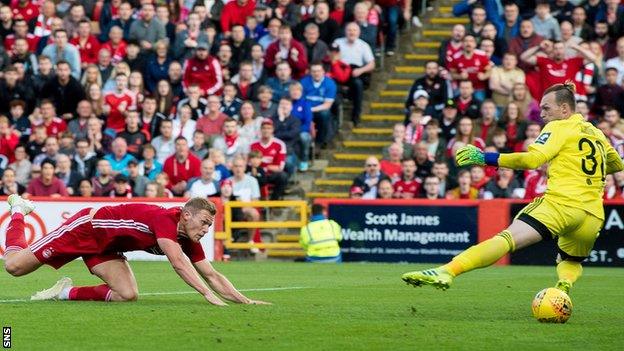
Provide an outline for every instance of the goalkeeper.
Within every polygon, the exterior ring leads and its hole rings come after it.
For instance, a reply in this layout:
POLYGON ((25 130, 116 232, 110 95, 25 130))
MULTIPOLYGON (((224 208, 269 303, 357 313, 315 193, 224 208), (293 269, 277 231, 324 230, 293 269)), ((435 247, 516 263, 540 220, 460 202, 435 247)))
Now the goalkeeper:
POLYGON ((582 273, 581 263, 589 254, 603 224, 604 214, 602 199, 606 175, 623 170, 624 166, 621 159, 600 130, 585 121, 583 116, 575 112, 575 87, 570 81, 563 84, 556 84, 546 90, 540 104, 541 116, 547 124, 534 143, 530 145, 527 152, 506 154, 484 153, 476 147, 469 145, 457 150, 456 157, 457 166, 488 165, 517 169, 534 169, 549 162, 549 178, 545 195, 534 200, 517 215, 508 228, 489 239, 469 248, 455 257, 448 263, 437 268, 406 273, 401 278, 413 286, 432 285, 443 290, 448 288, 456 276, 475 269, 489 266, 507 254, 544 240, 557 239, 558 250, 557 263, 558 280, 556 287, 567 293, 582 273))

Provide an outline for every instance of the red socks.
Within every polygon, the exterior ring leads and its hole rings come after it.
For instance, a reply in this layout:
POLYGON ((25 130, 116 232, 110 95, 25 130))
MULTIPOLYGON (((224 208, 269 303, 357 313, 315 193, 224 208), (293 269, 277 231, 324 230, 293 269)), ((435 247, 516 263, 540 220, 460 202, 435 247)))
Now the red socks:
POLYGON ((5 254, 12 251, 19 251, 27 247, 24 230, 25 224, 24 219, 24 215, 20 213, 15 213, 11 216, 11 220, 7 229, 6 236, 5 244, 6 248, 5 250, 5 254))
POLYGON ((102 301, 110 301, 112 291, 107 284, 104 284, 96 286, 76 287, 71 288, 69 292, 69 300, 79 300, 102 301))

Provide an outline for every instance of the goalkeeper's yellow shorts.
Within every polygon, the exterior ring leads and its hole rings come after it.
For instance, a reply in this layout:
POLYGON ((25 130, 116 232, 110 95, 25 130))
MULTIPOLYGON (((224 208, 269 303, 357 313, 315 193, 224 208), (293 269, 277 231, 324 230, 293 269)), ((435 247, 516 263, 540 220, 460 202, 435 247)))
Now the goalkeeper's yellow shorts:
POLYGON ((583 261, 589 254, 603 224, 603 220, 579 208, 565 206, 551 201, 545 197, 538 197, 522 209, 516 218, 528 224, 532 227, 546 240, 557 239, 560 254, 563 259, 568 259, 576 261, 583 261))

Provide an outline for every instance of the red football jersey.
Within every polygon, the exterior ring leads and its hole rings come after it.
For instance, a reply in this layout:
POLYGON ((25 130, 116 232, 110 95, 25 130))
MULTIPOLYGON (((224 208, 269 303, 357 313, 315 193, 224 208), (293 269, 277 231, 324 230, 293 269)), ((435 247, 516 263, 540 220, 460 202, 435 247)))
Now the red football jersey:
POLYGON ((463 44, 461 44, 456 47, 449 42, 446 47, 445 55, 446 57, 446 68, 449 69, 451 63, 454 59, 455 55, 463 50, 463 44))
POLYGON ((264 145, 261 141, 257 141, 251 144, 250 150, 259 150, 262 154, 262 162, 261 167, 265 168, 269 165, 276 165, 283 170, 285 163, 287 149, 285 144, 281 140, 276 138, 272 138, 270 142, 264 145))
POLYGON ((39 14, 39 7, 35 3, 31 2, 27 2, 25 7, 16 6, 12 8, 13 17, 16 19, 21 18, 25 20, 26 22, 30 22, 31 20, 36 18, 39 14))
POLYGON ((422 184, 422 180, 419 178, 415 178, 411 180, 406 180, 402 179, 398 180, 394 185, 394 192, 395 190, 394 196, 398 198, 417 198, 421 188, 422 184))
POLYGON ((459 73, 464 72, 468 72, 468 78, 473 84, 474 90, 484 90, 487 86, 487 80, 483 81, 479 80, 477 76, 479 72, 485 72, 485 68, 491 63, 488 57, 480 50, 475 50, 471 58, 467 58, 462 51, 456 53, 452 62, 449 63, 449 69, 455 69, 459 73))
MULTIPOLYGON (((67 129, 67 127, 66 123, 63 119, 56 117, 54 117, 51 121, 51 122, 46 124, 45 122, 41 123, 46 127, 47 136, 57 136, 61 133, 67 129)), ((35 124, 36 127, 40 124, 35 124)))
POLYGON ((537 56, 537 66, 539 70, 541 78, 542 91, 555 84, 565 83, 566 80, 574 80, 577 90, 582 89, 581 91, 585 91, 585 88, 575 81, 576 73, 582 70, 584 66, 583 62, 583 58, 579 57, 570 58, 558 63, 550 58, 537 56))
POLYGON ((109 93, 104 96, 104 103, 109 105, 111 108, 107 120, 107 128, 111 128, 118 132, 124 130, 125 126, 125 118, 123 113, 118 109, 122 103, 125 104, 125 108, 126 112, 130 106, 134 106, 135 104, 132 93, 128 90, 119 95, 115 92, 109 93))
POLYGON ((156 254, 163 254, 157 243, 157 238, 165 238, 181 244, 182 249, 192 262, 202 261, 205 255, 201 244, 178 236, 178 223, 180 219, 181 211, 180 207, 168 209, 156 205, 135 203, 103 207, 97 211, 91 222, 94 229, 98 229, 98 244, 101 252, 124 252, 136 250, 141 250, 156 254))

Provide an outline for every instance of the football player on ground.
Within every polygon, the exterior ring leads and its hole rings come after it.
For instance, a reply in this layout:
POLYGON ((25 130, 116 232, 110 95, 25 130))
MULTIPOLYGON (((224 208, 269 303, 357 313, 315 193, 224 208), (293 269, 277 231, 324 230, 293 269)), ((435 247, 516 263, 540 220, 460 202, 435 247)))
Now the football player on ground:
POLYGON ((11 219, 6 234, 5 269, 13 276, 24 276, 47 264, 57 269, 81 256, 90 272, 104 281, 102 285, 94 286, 74 287, 70 278, 62 278, 55 285, 32 296, 31 300, 86 300, 109 301, 135 301, 138 296, 138 287, 133 273, 122 252, 143 250, 151 253, 165 255, 178 275, 189 285, 196 290, 210 303, 221 306, 226 305, 206 284, 210 286, 223 299, 242 304, 267 304, 266 302, 249 299, 235 289, 227 278, 215 270, 205 257, 200 241, 213 223, 216 212, 215 204, 204 198, 192 198, 181 207, 167 209, 156 205, 144 204, 125 204, 103 207, 99 209, 87 208, 80 210, 58 228, 27 247, 24 230, 24 217, 34 210, 34 204, 13 193, 7 200, 10 207, 11 219))
POLYGON ((401 279, 414 286, 431 285, 444 290, 448 288, 456 276, 475 269, 489 266, 507 254, 544 240, 557 239, 558 250, 557 263, 558 280, 556 287, 567 293, 582 273, 581 262, 589 255, 604 220, 604 212, 602 200, 606 175, 624 170, 622 160, 601 131, 585 120, 584 116, 575 112, 575 89, 573 83, 555 84, 546 90, 540 104, 542 118, 547 123, 539 136, 526 152, 505 154, 485 153, 473 146, 465 146, 457 151, 456 161, 459 166, 488 165, 517 169, 536 169, 545 163, 549 163, 549 178, 545 195, 535 199, 518 214, 509 227, 490 239, 471 247, 453 258, 451 262, 433 269, 405 273, 401 279))

